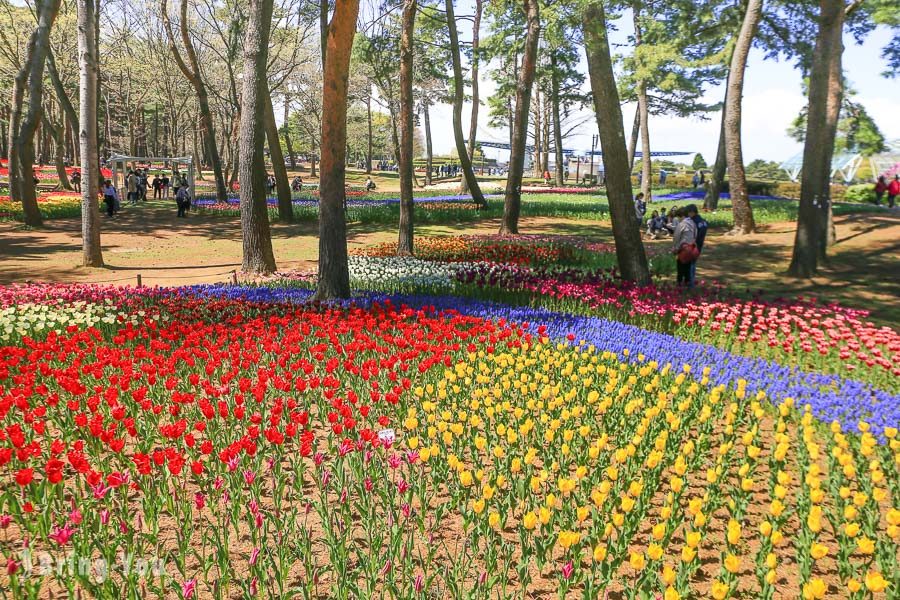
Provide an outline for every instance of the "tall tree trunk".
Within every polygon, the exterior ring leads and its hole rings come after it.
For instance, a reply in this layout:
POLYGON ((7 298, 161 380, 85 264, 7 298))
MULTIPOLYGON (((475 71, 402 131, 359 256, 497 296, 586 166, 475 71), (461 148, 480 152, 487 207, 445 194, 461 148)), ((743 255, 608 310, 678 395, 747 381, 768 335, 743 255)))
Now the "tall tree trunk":
POLYGON ((40 31, 36 28, 33 32, 26 47, 24 61, 13 80, 10 104, 8 135, 8 175, 11 201, 20 203, 22 193, 21 189, 22 185, 19 174, 19 158, 18 141, 22 116, 22 110, 29 73, 33 70, 34 66, 36 40, 40 31))
POLYGON ((367 144, 366 167, 366 173, 370 174, 372 173, 373 151, 373 129, 371 97, 371 85, 369 82, 367 98, 367 144))
POLYGON ((549 172, 549 157, 550 143, 551 121, 551 110, 546 95, 543 95, 543 112, 542 116, 543 120, 542 149, 542 159, 541 168, 543 172, 549 172))
POLYGON ((317 162, 316 151, 316 138, 315 136, 311 139, 311 143, 310 147, 311 149, 310 164, 310 178, 316 178, 317 176, 316 166, 317 162))
POLYGON ((326 65, 327 42, 329 31, 329 24, 328 20, 329 8, 329 0, 319 0, 319 22, 320 44, 321 62, 324 73, 325 63, 326 65))
POLYGON ((635 107, 635 113, 628 148, 628 155, 629 175, 633 169, 634 165, 637 144, 639 140, 640 130, 640 106, 635 107))
POLYGON ((460 48, 453 4, 453 0, 445 0, 445 4, 450 42, 450 49, 452 64, 454 85, 453 108, 453 127, 455 143, 461 166, 466 184, 471 193, 474 202, 480 206, 486 206, 486 201, 476 178, 464 139, 462 125, 462 112, 464 96, 464 84, 461 65, 460 48))
POLYGON ((54 143, 54 162, 56 169, 59 182, 58 187, 59 189, 71 191, 73 189, 69 181, 68 175, 66 171, 64 159, 64 135, 62 127, 58 127, 52 123, 45 110, 42 119, 42 124, 44 129, 53 137, 54 143))
POLYGON ((259 125, 266 117, 268 105, 270 109, 267 75, 268 48, 273 9, 273 0, 250 0, 244 43, 244 72, 241 108, 240 149, 240 201, 243 244, 243 256, 242 271, 249 273, 270 273, 276 270, 271 238, 266 199, 265 157, 264 153, 265 131, 259 125))
MULTIPOLYGON (((652 182, 652 157, 650 145, 649 122, 649 100, 647 92, 647 85, 645 80, 639 78, 636 88, 640 126, 640 135, 642 150, 642 164, 641 191, 648 202, 651 198, 652 182)), ((641 20, 642 2, 637 1, 633 3, 633 19, 636 43, 639 46, 642 42, 642 29, 641 20)))
POLYGON ((555 148, 555 185, 559 187, 563 186, 565 182, 564 164, 563 163, 564 159, 562 141, 560 103, 560 89, 559 74, 557 68, 557 60, 555 53, 551 52, 551 92, 552 96, 550 104, 552 111, 554 144, 555 148))
POLYGON ((726 157, 725 130, 725 104, 727 100, 727 96, 728 78, 726 78, 726 99, 723 99, 723 105, 720 123, 720 130, 715 161, 707 183, 704 201, 704 209, 712 211, 717 210, 725 176, 727 164, 726 157))
POLYGON ((334 14, 328 27, 327 48, 327 57, 324 68, 320 177, 318 285, 315 299, 320 300, 349 297, 350 292, 345 214, 344 209, 345 187, 347 99, 350 58, 359 6, 359 0, 335 0, 334 14))
POLYGON ((583 31, 590 79, 607 181, 607 193, 609 201, 618 265, 623 278, 645 286, 650 283, 650 274, 646 254, 635 219, 627 151, 620 104, 609 47, 607 26, 603 3, 599 0, 594 0, 586 5, 583 12, 583 31))
POLYGON ((292 144, 289 121, 290 115, 290 103, 289 96, 285 92, 284 99, 284 136, 285 144, 288 154, 288 161, 292 170, 296 170, 297 168, 296 160, 292 144))
POLYGON ((101 249, 100 215, 98 201, 100 186, 98 129, 97 111, 98 107, 97 83, 99 71, 99 61, 96 30, 96 6, 93 0, 77 0, 77 23, 79 78, 79 102, 80 118, 76 121, 80 123, 78 136, 80 144, 82 200, 82 262, 84 266, 99 267, 104 265, 101 249))
POLYGON ((198 59, 188 32, 188 0, 181 0, 180 9, 180 28, 181 38, 190 66, 188 67, 177 48, 167 8, 167 0, 161 0, 161 12, 170 50, 177 65, 185 77, 191 84, 197 96, 201 134, 210 160, 216 184, 216 194, 218 202, 225 202, 227 198, 227 191, 220 157, 216 143, 215 127, 209 103, 208 94, 200 69, 198 59))
POLYGON ((271 94, 267 83, 264 111, 264 121, 266 134, 273 171, 276 181, 279 220, 285 222, 293 222, 293 207, 290 184, 288 177, 274 113, 271 94))
MULTIPOLYGON (((429 107, 427 101, 422 104, 423 110, 424 125, 425 131, 426 153, 426 169, 425 186, 432 186, 433 172, 433 156, 432 137, 430 123, 429 107)), ((462 181, 465 182, 465 176, 462 181)))
POLYGON ((834 109, 835 104, 839 107, 842 94, 842 77, 841 68, 843 48, 842 34, 845 15, 843 0, 820 0, 819 26, 810 74, 806 134, 804 146, 798 221, 792 258, 788 273, 793 277, 810 278, 816 274, 827 243, 827 221, 831 203, 830 190, 831 168, 839 110, 834 109))
POLYGON ((729 179, 729 191, 732 205, 734 225, 732 233, 741 235, 751 233, 755 230, 755 222, 747 190, 746 177, 742 153, 741 130, 741 117, 744 76, 748 57, 758 25, 762 16, 763 0, 748 0, 742 26, 735 45, 730 68, 726 92, 724 121, 726 157, 729 179))
POLYGON ((537 0, 523 0, 527 26, 522 65, 519 74, 516 96, 516 107, 513 126, 513 133, 508 176, 504 204, 504 211, 499 234, 518 234, 518 221, 521 208, 521 185, 524 167, 530 102, 536 67, 537 50, 540 33, 540 22, 539 5, 537 0))
MULTIPOLYGON (((475 9, 473 23, 472 56, 471 65, 471 78, 472 92, 471 99, 472 103, 467 150, 470 163, 473 159, 477 135, 478 116, 480 100, 479 95, 479 62, 480 28, 483 11, 483 0, 475 0, 475 9)), ((461 188, 461 193, 468 193, 468 184, 467 179, 463 176, 461 188)))
POLYGON ((414 248, 413 157, 413 135, 414 131, 413 114, 414 109, 413 88, 413 39, 417 4, 417 0, 404 0, 401 21, 400 60, 399 84, 400 88, 400 144, 399 159, 400 205, 398 255, 412 255, 414 248))
POLYGON ((534 117, 534 130, 533 161, 532 169, 534 178, 542 178, 541 158, 542 138, 543 129, 542 124, 541 95, 539 90, 533 97, 532 101, 534 117))
POLYGON ((18 159, 18 190, 23 208, 25 224, 32 226, 41 226, 42 220, 37 202, 37 192, 33 180, 34 156, 35 152, 34 141, 36 131, 41 119, 42 109, 43 75, 46 57, 49 47, 49 36, 60 6, 60 0, 40 0, 36 5, 38 16, 38 23, 33 36, 34 44, 29 63, 31 68, 28 73, 28 95, 27 110, 19 128, 15 142, 18 159))

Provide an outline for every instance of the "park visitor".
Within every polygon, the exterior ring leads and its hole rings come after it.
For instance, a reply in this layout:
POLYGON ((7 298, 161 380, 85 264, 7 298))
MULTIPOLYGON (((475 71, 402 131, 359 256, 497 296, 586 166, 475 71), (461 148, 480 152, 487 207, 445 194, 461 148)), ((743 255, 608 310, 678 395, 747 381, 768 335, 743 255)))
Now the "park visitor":
MULTIPOLYGON (((692 220, 696 226, 696 243, 698 254, 702 253, 704 243, 708 228, 708 222, 699 215, 697 206, 693 204, 687 206, 685 210, 687 214, 688 219, 692 220)), ((694 259, 691 263, 690 268, 690 287, 696 287, 696 264, 698 259, 694 259)))
POLYGON ((180 186, 176 195, 176 202, 178 211, 177 213, 177 217, 186 217, 186 212, 190 204, 189 186, 180 186))
POLYGON ((106 205, 107 216, 111 217, 114 215, 116 208, 118 196, 117 191, 110 180, 106 180, 101 190, 103 195, 104 202, 106 205))
POLYGON ((133 205, 137 205, 138 195, 138 177, 134 171, 129 170, 126 180, 127 200, 133 205))
POLYGON ((666 170, 662 169, 660 169, 659 176, 659 184, 660 186, 664 186, 666 182, 667 176, 668 174, 666 170))
POLYGON ((153 191, 153 199, 162 199, 162 189, 163 181, 160 175, 156 174, 153 181, 152 185, 153 191))
POLYGON ((652 214, 651 218, 648 222, 648 235, 653 239, 657 239, 660 234, 668 235, 669 231, 666 228, 667 221, 665 213, 661 214, 655 209, 652 214))
POLYGON ((179 172, 177 169, 173 171, 173 175, 171 183, 172 185, 174 195, 177 196, 178 190, 179 192, 180 176, 179 172))
POLYGON ((292 191, 297 192, 301 191, 303 183, 302 179, 298 174, 293 180, 291 185, 292 191))
POLYGON ((879 206, 884 195, 888 191, 888 186, 886 178, 884 175, 879 176, 874 188, 875 196, 875 204, 879 206))
POLYGON ((890 183, 887 190, 888 198, 888 206, 893 208, 895 204, 895 200, 898 195, 900 195, 900 174, 895 174, 894 179, 890 183))
POLYGON ((694 190, 695 190, 699 187, 700 181, 699 172, 695 172, 695 173, 692 178, 692 185, 694 190))
POLYGON ((147 198, 148 179, 147 175, 146 170, 139 169, 137 172, 138 182, 138 191, 139 199, 145 202, 147 198))
POLYGON ((549 170, 545 170, 543 174, 543 178, 545 183, 545 185, 549 186, 551 181, 551 176, 549 170))
POLYGON ((165 172, 162 177, 161 183, 162 193, 163 199, 169 200, 170 180, 168 176, 165 172))
POLYGON ((367 192, 376 189, 376 185, 370 176, 366 178, 365 187, 365 188, 367 192))
POLYGON ((643 193, 638 193, 635 198, 634 203, 637 221, 639 228, 643 222, 644 216, 646 213, 647 208, 643 193))
POLYGON ((673 239, 673 253, 676 257, 677 271, 677 285, 691 287, 691 264, 699 255, 696 242, 697 234, 697 226, 691 218, 687 218, 686 209, 682 209, 679 214, 680 219, 675 229, 673 239))
POLYGON ((270 196, 274 193, 276 185, 276 181, 274 175, 270 174, 267 174, 266 182, 267 192, 270 196))
POLYGON ((71 174, 70 182, 73 187, 74 191, 80 193, 81 191, 81 182, 82 180, 80 171, 76 170, 71 174))
POLYGON ((678 213, 679 215, 679 207, 675 206, 676 207, 671 207, 666 217, 665 225, 664 226, 670 235, 674 235, 675 230, 678 224, 679 220, 678 213))

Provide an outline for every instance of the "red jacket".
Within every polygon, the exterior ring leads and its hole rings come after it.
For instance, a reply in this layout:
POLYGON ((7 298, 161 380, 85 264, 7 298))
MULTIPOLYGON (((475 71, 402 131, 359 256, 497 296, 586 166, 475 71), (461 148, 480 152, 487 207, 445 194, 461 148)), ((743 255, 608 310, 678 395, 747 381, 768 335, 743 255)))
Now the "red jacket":
POLYGON ((900 180, 895 179, 890 182, 888 186, 888 194, 894 196, 900 195, 900 180))
POLYGON ((888 189, 888 185, 882 181, 880 180, 876 182, 874 190, 877 193, 883 193, 887 191, 888 189))

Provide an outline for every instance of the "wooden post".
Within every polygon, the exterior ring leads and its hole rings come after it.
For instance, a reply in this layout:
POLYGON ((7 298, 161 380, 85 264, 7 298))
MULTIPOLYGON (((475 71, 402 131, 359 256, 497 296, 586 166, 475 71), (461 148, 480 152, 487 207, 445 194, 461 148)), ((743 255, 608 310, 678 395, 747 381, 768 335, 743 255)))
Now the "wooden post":
POLYGON ((232 273, 232 281, 234 286, 238 285, 238 281, 237 274, 236 270, 233 270, 232 273))
POLYGON ((141 274, 137 274, 137 287, 140 288, 142 287, 142 278, 141 274))

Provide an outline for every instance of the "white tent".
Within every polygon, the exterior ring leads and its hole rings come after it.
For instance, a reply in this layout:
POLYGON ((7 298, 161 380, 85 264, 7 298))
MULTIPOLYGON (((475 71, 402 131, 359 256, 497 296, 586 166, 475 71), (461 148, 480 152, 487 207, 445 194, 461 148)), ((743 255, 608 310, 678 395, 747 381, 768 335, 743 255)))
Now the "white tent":
POLYGON ((119 167, 120 163, 124 182, 124 176, 127 171, 126 165, 133 162, 148 163, 152 164, 157 163, 169 164, 172 170, 173 174, 177 165, 186 165, 188 172, 188 179, 190 187, 190 192, 192 200, 196 198, 195 187, 195 168, 192 156, 182 157, 152 157, 132 156, 117 154, 113 154, 107 161, 111 167, 113 175, 112 181, 115 188, 120 189, 119 180, 119 167))

